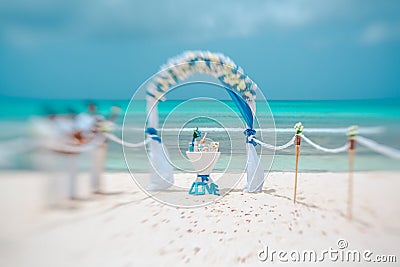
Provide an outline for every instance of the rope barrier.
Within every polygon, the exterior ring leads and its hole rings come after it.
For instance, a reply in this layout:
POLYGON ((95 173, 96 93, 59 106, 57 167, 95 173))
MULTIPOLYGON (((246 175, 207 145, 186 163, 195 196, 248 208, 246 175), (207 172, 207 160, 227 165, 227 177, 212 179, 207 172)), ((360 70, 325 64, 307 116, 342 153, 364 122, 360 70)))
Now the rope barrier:
POLYGON ((1 143, 2 153, 0 153, 0 162, 6 162, 6 159, 14 155, 22 153, 26 153, 27 151, 42 147, 49 150, 54 151, 65 153, 71 153, 75 154, 89 151, 97 147, 106 140, 105 138, 109 139, 126 147, 133 148, 141 147, 147 145, 152 138, 152 134, 144 141, 136 144, 125 142, 116 136, 112 134, 108 133, 103 133, 102 135, 98 135, 95 137, 88 143, 80 145, 73 145, 63 142, 58 139, 50 142, 48 141, 31 141, 21 138, 1 143))
POLYGON ((76 145, 76 146, 63 143, 58 140, 57 139, 57 144, 55 141, 51 142, 39 142, 38 144, 43 147, 49 150, 66 153, 81 153, 89 151, 97 147, 106 140, 105 139, 102 135, 97 135, 88 143, 80 145, 76 145))
MULTIPOLYGON (((347 143, 341 147, 337 148, 329 148, 323 147, 317 144, 302 134, 301 133, 301 137, 308 143, 315 148, 322 151, 329 153, 339 153, 344 152, 348 150, 349 146, 347 143)), ((256 143, 268 149, 275 150, 282 150, 287 148, 293 145, 296 137, 296 135, 292 137, 292 139, 285 144, 280 146, 276 146, 269 144, 263 142, 259 140, 252 136, 250 138, 256 143)))
POLYGON ((347 151, 349 147, 349 144, 347 143, 341 147, 335 148, 326 148, 319 145, 315 143, 307 137, 302 134, 300 136, 309 144, 315 148, 322 151, 329 153, 339 153, 347 151))
POLYGON ((256 143, 268 149, 273 150, 282 150, 287 148, 293 145, 294 145, 295 137, 296 136, 291 137, 293 138, 285 144, 280 146, 276 146, 265 143, 257 139, 253 136, 250 136, 251 139, 256 143))
MULTIPOLYGON (((116 136, 112 134, 108 133, 103 133, 103 137, 95 137, 90 143, 83 145, 77 146, 73 146, 64 144, 56 143, 58 144, 42 143, 43 147, 52 150, 58 151, 62 151, 68 153, 80 153, 91 150, 97 146, 104 141, 104 137, 110 140, 129 148, 136 148, 144 146, 148 144, 153 137, 151 134, 144 142, 134 143, 125 142, 116 136)), ((400 158, 400 151, 393 148, 382 145, 370 139, 361 136, 357 136, 356 139, 359 143, 379 153, 387 156, 393 158, 400 158)), ((328 148, 318 145, 303 134, 301 134, 302 139, 315 148, 321 151, 329 153, 339 153, 347 151, 350 148, 348 143, 340 147, 336 148, 328 148)), ((258 144, 268 149, 274 150, 276 151, 285 149, 293 145, 296 137, 295 134, 287 143, 280 146, 276 146, 269 144, 263 142, 257 139, 253 136, 249 136, 249 141, 253 141, 258 144)))
POLYGON ((389 157, 394 158, 400 159, 400 151, 393 148, 382 145, 370 139, 360 136, 356 136, 356 141, 361 144, 379 153, 389 157))
POLYGON ((66 153, 81 153, 86 152, 93 149, 103 142, 105 141, 104 137, 99 136, 94 138, 90 142, 82 145, 72 145, 65 143, 59 141, 61 140, 54 141, 48 142, 50 141, 40 141, 38 140, 34 141, 30 141, 26 139, 19 138, 2 144, 3 151, 9 151, 9 153, 3 153, 5 154, 0 156, 5 157, 9 157, 13 155, 18 154, 25 153, 31 150, 42 147, 43 148, 54 151, 66 153))
MULTIPOLYGON (((93 149, 102 143, 107 139, 129 148, 136 148, 146 146, 152 139, 157 141, 159 137, 153 134, 148 134, 148 137, 144 141, 137 143, 132 143, 126 142, 113 134, 109 133, 102 133, 101 135, 97 135, 88 143, 81 145, 71 145, 61 141, 58 139, 51 142, 38 141, 33 142, 23 139, 17 139, 10 141, 1 143, 3 152, 0 156, 4 158, 9 154, 15 154, 41 147, 51 150, 66 153, 82 153, 93 149)), ((380 154, 393 158, 400 159, 400 151, 396 149, 383 145, 362 136, 356 136, 356 141, 362 145, 380 154)), ((282 150, 290 147, 295 144, 296 134, 285 144, 278 146, 265 143, 257 139, 253 134, 248 137, 249 142, 253 142, 271 150, 282 150)), ((302 138, 306 142, 313 147, 321 151, 329 153, 339 153, 348 151, 349 147, 349 143, 337 148, 328 148, 321 146, 314 142, 303 134, 299 134, 302 138)))
POLYGON ((32 142, 30 141, 26 138, 14 138, 16 139, 5 141, 0 142, 1 148, 1 152, 7 153, 11 154, 24 153, 37 147, 38 146, 37 142, 32 142))
POLYGON ((38 147, 38 146, 37 142, 30 142, 25 138, 17 138, 15 139, 1 142, 0 145, 0 166, 5 166, 9 164, 9 158, 16 156, 18 154, 26 153, 38 147))
POLYGON ((141 142, 137 143, 132 143, 126 142, 122 140, 116 136, 112 134, 108 133, 103 133, 104 136, 112 141, 113 141, 126 147, 131 148, 136 148, 144 146, 148 144, 152 138, 152 136, 149 137, 145 140, 141 142))

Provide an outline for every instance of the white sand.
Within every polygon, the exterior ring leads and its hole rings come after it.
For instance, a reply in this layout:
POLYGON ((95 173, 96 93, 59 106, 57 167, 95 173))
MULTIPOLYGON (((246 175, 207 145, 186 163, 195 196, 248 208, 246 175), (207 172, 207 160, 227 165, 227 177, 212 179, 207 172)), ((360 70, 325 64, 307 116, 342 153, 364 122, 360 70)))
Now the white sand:
POLYGON ((319 252, 330 247, 337 249, 337 241, 342 238, 348 241, 350 249, 368 249, 377 254, 396 255, 398 263, 400 259, 400 173, 375 172, 355 174, 354 219, 350 221, 346 218, 347 184, 347 173, 300 173, 298 188, 298 203, 293 205, 293 173, 270 173, 261 194, 241 194, 241 186, 216 203, 198 209, 180 209, 161 204, 139 190, 127 173, 109 173, 105 175, 105 187, 108 192, 121 192, 117 194, 89 196, 86 177, 82 177, 80 195, 86 199, 72 202, 68 209, 44 210, 43 190, 46 180, 43 175, 35 173, 10 172, 0 174, 0 211, 2 215, 0 226, 0 266, 114 266, 173 266, 187 264, 198 266, 205 264, 212 266, 229 266, 238 264, 266 266, 270 262, 260 262, 256 255, 266 244, 271 250, 315 249, 319 252))

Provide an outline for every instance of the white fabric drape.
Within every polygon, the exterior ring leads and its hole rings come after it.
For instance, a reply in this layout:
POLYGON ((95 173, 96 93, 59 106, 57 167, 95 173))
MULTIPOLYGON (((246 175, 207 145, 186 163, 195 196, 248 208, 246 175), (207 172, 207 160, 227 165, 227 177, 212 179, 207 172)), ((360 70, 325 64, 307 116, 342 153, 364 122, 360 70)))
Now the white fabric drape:
MULTIPOLYGON (((242 190, 245 192, 254 193, 262 191, 264 180, 264 171, 261 165, 260 159, 254 146, 252 143, 246 143, 247 151, 247 180, 246 187, 242 190)), ((253 120, 256 112, 256 108, 255 101, 246 101, 250 107, 252 111, 253 115, 253 120)), ((249 127, 246 125, 247 129, 249 127)))
POLYGON ((162 144, 155 140, 151 140, 149 144, 149 155, 151 167, 151 172, 150 183, 146 190, 152 191, 157 190, 164 190, 168 188, 173 185, 174 181, 173 173, 173 169, 171 165, 168 160, 168 154, 166 148, 162 144))
POLYGON ((147 127, 158 129, 159 120, 158 111, 158 101, 151 97, 148 97, 146 98, 147 102, 147 107, 146 105, 148 119, 147 122, 147 127))
MULTIPOLYGON (((164 190, 168 188, 173 185, 174 181, 173 173, 173 169, 168 159, 168 153, 166 147, 161 143, 156 140, 151 139, 149 143, 149 156, 151 168, 151 172, 150 183, 147 189, 151 191, 158 190, 164 190)), ((158 125, 159 119, 158 114, 157 101, 149 97, 147 100, 147 112, 148 116, 147 127, 158 129, 158 125)))
POLYGON ((243 191, 245 192, 254 193, 261 192, 263 187, 264 179, 264 172, 262 166, 261 166, 259 157, 255 148, 253 144, 249 143, 246 144, 247 148, 247 182, 246 186, 243 191))

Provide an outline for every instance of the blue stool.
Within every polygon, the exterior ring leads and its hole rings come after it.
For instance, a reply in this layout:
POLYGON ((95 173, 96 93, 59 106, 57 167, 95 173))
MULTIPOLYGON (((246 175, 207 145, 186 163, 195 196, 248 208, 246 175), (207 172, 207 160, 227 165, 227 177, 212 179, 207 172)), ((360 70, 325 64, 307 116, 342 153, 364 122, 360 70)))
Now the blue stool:
POLYGON ((209 175, 203 175, 199 174, 198 173, 197 178, 201 178, 202 182, 207 181, 209 181, 209 175))

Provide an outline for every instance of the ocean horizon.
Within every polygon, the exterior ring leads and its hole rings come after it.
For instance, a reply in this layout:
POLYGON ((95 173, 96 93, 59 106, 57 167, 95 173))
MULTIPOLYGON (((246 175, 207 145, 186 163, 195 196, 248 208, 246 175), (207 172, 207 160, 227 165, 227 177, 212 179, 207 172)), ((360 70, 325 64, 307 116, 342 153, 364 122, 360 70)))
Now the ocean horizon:
MULTIPOLYGON (((304 134, 322 146, 331 148, 338 147, 347 142, 346 131, 349 126, 356 124, 359 128, 359 134, 391 147, 400 149, 400 99, 384 99, 378 100, 268 100, 269 109, 264 101, 257 101, 257 116, 266 120, 261 127, 255 126, 258 136, 262 135, 264 142, 279 145, 288 142, 294 133, 294 124, 301 121, 305 128, 304 134)), ((166 145, 172 162, 176 161, 176 166, 180 166, 186 160, 181 156, 187 148, 193 128, 197 127, 214 140, 225 140, 227 135, 231 140, 231 144, 221 142, 222 156, 214 171, 224 171, 229 161, 233 166, 245 156, 243 131, 245 127, 233 102, 229 100, 215 102, 202 99, 192 103, 182 100, 168 100, 159 104, 160 124, 160 134, 166 145), (199 116, 204 118, 192 120, 199 116), (228 154, 237 156, 229 158, 228 154)), ((86 100, 63 100, 21 99, 12 98, 0 101, 3 109, 0 118, 0 142, 7 142, 16 138, 30 138, 30 119, 46 115, 49 110, 57 114, 80 113, 86 110, 86 100)), ((113 105, 119 105, 126 114, 124 129, 123 126, 124 115, 118 117, 115 135, 121 137, 123 131, 125 140, 138 143, 144 136, 144 120, 146 116, 145 100, 135 100, 128 108, 129 100, 92 100, 98 105, 99 113, 106 116, 113 105)), ((347 171, 348 157, 347 153, 329 154, 317 150, 303 142, 301 147, 300 172, 341 172, 347 171)), ((356 148, 356 156, 355 171, 400 170, 396 160, 388 158, 359 145, 356 148)), ((273 171, 294 171, 294 147, 288 149, 276 152, 271 167, 269 162, 266 162, 264 168, 273 171)), ((126 171, 127 169, 121 145, 110 142, 106 167, 106 171, 126 171)), ((32 161, 33 153, 17 156, 7 168, 18 169, 33 169, 32 161)), ((138 167, 131 171, 144 172, 148 170, 147 157, 145 153, 139 153, 134 149, 124 149, 130 156, 135 155, 138 167)), ((229 170, 233 172, 242 170, 230 166, 229 170)), ((272 152, 264 150, 262 153, 270 156, 272 152)), ((82 157, 84 162, 85 153, 82 157)))

